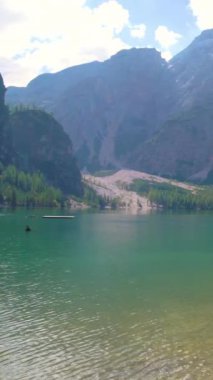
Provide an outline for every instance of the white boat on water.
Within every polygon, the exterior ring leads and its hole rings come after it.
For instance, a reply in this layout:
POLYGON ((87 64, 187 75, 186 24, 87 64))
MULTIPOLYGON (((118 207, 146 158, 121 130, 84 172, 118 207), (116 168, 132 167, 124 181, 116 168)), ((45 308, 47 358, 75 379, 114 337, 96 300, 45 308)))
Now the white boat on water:
POLYGON ((51 219, 72 219, 76 217, 72 215, 45 215, 43 216, 42 217, 42 218, 51 219))

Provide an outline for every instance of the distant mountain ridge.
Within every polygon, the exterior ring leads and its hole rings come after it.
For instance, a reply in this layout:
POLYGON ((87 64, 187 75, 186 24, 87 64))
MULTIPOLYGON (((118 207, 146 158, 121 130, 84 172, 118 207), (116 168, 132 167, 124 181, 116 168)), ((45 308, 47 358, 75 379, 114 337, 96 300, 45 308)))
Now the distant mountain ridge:
POLYGON ((71 138, 81 167, 90 170, 117 168, 127 168, 146 171, 155 174, 177 178, 183 180, 189 179, 212 183, 213 177, 213 30, 208 30, 203 32, 183 51, 173 58, 170 62, 166 62, 155 49, 132 49, 122 51, 103 63, 95 62, 66 69, 55 74, 44 74, 31 81, 26 88, 9 88, 7 96, 7 104, 34 104, 51 112, 62 125, 71 138))

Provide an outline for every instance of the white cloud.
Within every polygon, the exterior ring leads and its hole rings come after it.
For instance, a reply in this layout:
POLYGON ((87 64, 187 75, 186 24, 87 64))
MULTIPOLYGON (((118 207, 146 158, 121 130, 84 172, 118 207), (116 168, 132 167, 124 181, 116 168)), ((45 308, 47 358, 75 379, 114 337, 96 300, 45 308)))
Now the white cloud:
POLYGON ((128 25, 129 19, 129 13, 118 1, 114 0, 109 0, 103 3, 93 11, 94 20, 93 21, 102 27, 109 28, 113 29, 116 33, 120 33, 123 30, 124 26, 128 25))
POLYGON ((144 24, 138 24, 140 25, 135 25, 130 28, 130 33, 132 37, 137 38, 144 38, 144 37, 146 33, 146 25, 144 24))
POLYGON ((197 21, 197 25, 201 30, 213 28, 213 1, 211 0, 189 0, 189 5, 191 9, 194 16, 196 17, 197 21))
MULTIPOLYGON (((3 75, 3 79, 5 84, 6 85, 10 84, 10 81, 11 77, 14 82, 15 83, 20 83, 21 85, 20 79, 23 75, 23 67, 18 64, 12 60, 6 58, 0 57, 0 61, 1 73, 3 75)), ((30 68, 25 67, 24 69, 26 70, 24 74, 28 77, 29 76, 30 76, 32 72, 30 68)))
POLYGON ((167 49, 176 44, 182 36, 179 34, 171 30, 170 30, 165 26, 159 25, 155 32, 155 38, 161 47, 167 49))
POLYGON ((18 12, 8 9, 5 3, 5 0, 0 0, 0 31, 1 31, 7 28, 12 24, 14 23, 22 20, 22 15, 18 12))
POLYGON ((5 4, 0 0, 0 19, 8 20, 9 24, 5 24, 0 36, 1 55, 0 60, 8 63, 8 70, 3 64, 2 73, 7 85, 12 84, 20 85, 25 84, 35 76, 42 72, 42 68, 46 66, 52 71, 56 71, 66 67, 95 60, 103 60, 120 50, 126 48, 130 48, 127 44, 123 42, 119 35, 122 30, 129 25, 129 12, 116 0, 105 0, 101 5, 94 8, 89 8, 86 4, 86 0, 7 0, 7 10, 5 4), (13 70, 16 63, 17 69, 13 70))
POLYGON ((161 54, 162 58, 163 58, 167 61, 169 61, 172 57, 173 56, 171 52, 169 51, 162 51, 161 54))

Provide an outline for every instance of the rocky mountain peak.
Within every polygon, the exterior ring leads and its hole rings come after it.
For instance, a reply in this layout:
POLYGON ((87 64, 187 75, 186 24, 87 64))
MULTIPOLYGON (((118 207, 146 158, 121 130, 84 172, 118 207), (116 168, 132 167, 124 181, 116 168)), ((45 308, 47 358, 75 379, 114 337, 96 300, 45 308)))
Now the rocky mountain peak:
POLYGON ((199 36, 195 38, 194 43, 194 44, 198 42, 203 42, 210 41, 210 39, 213 43, 213 29, 206 29, 208 30, 204 30, 199 36))
POLYGON ((212 56, 213 52, 213 29, 207 29, 209 30, 204 30, 200 35, 193 40, 191 44, 173 58, 171 62, 172 64, 175 63, 181 62, 184 60, 194 59, 194 60, 198 58, 202 60, 202 61, 206 61, 206 54, 212 56))
POLYGON ((123 50, 119 51, 118 53, 112 56, 109 60, 105 62, 106 67, 109 66, 117 67, 119 66, 123 69, 131 67, 135 67, 135 69, 146 67, 152 67, 156 65, 162 66, 163 65, 167 64, 166 62, 161 56, 160 52, 153 48, 131 48, 133 49, 123 50))
MULTIPOLYGON (((205 53, 210 54, 208 53, 213 53, 213 29, 207 29, 209 30, 204 30, 199 36, 195 38, 192 42, 182 53, 187 52, 190 54, 195 54, 199 56, 201 56, 205 53)), ((179 55, 180 54, 176 55, 179 56, 179 55)))
POLYGON ((155 57, 159 59, 161 59, 161 55, 159 51, 158 51, 154 48, 133 48, 129 49, 125 49, 120 51, 111 57, 110 60, 112 60, 112 61, 120 59, 120 60, 127 59, 129 60, 134 59, 140 59, 149 58, 153 59, 155 57))

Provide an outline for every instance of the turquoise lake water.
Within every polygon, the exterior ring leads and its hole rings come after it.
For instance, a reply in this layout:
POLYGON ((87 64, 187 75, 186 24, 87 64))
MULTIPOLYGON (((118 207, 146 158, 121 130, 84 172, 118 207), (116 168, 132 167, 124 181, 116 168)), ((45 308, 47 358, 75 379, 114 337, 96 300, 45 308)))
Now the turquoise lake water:
POLYGON ((74 220, 45 220, 41 218, 43 210, 9 212, 0 211, 0 380, 79 380, 83 379, 100 380, 116 379, 135 380, 177 379, 182 380, 213 379, 213 214, 180 214, 164 213, 134 216, 116 213, 97 213, 87 212, 77 213, 74 220), (26 223, 31 226, 32 232, 24 233, 26 223))

